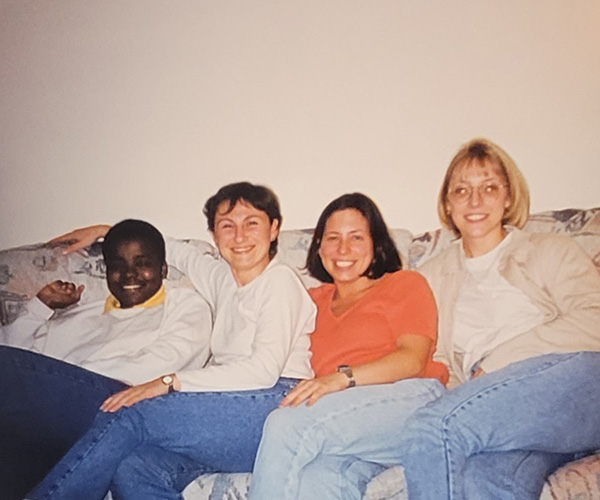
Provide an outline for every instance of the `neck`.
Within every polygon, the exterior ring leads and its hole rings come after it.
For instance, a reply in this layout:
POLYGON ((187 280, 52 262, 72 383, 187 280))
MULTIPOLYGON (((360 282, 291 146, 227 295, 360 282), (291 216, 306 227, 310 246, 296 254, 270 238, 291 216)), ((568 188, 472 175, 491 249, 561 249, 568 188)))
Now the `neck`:
POLYGON ((343 300, 351 298, 364 292, 373 286, 377 281, 364 276, 352 282, 334 282, 336 289, 336 297, 343 300))
POLYGON ((253 269, 245 271, 243 270, 236 270, 231 267, 231 270, 234 280, 239 287, 245 286, 252 281, 262 274, 270 262, 269 260, 265 265, 258 269, 253 269))
POLYGON ((498 233, 485 238, 476 238, 462 239, 462 244, 465 255, 468 258, 478 257, 491 251, 499 245, 504 239, 507 233, 506 229, 503 226, 498 233))

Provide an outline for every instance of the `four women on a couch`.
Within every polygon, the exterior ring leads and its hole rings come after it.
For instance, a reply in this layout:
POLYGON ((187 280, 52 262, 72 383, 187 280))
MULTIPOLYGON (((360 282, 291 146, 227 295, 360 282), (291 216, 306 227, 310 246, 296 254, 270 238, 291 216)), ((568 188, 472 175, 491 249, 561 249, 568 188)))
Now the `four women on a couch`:
MULTIPOLYGON (((537 498, 544 476, 575 453, 600 448, 600 414, 597 410, 600 356, 600 276, 586 254, 572 240, 554 235, 528 235, 519 231, 527 219, 529 199, 526 184, 509 155, 487 140, 475 140, 462 147, 451 163, 439 194, 440 219, 461 238, 422 268, 437 301, 440 321, 436 357, 450 369, 452 390, 443 389, 444 369, 431 359, 435 336, 435 307, 428 287, 416 273, 400 270, 393 244, 374 204, 363 195, 344 195, 330 204, 320 218, 308 256, 308 270, 315 276, 330 283, 310 292, 319 310, 311 347, 316 378, 298 383, 267 421, 250 491, 251 499, 360 498, 367 480, 384 465, 403 464, 411 500, 455 498, 537 498), (520 478, 510 492, 513 472, 520 478)), ((186 472, 247 470, 255 448, 248 446, 243 460, 237 461, 239 442, 248 440, 246 434, 222 436, 230 425, 229 410, 243 412, 239 420, 247 419, 247 406, 234 406, 224 393, 180 393, 119 410, 115 415, 99 416, 95 425, 36 490, 30 498, 77 498, 77 491, 88 494, 97 484, 98 499, 110 487, 118 498, 158 498, 157 469, 171 481, 160 498, 179 498, 186 472), (218 408, 228 416, 220 421, 202 411, 204 399, 220 401, 218 408), (178 434, 175 442, 162 435, 178 434), (145 478, 139 480, 143 463, 145 478)), ((252 244, 226 245, 215 234, 215 242, 233 272, 246 261, 241 254, 252 244)), ((186 252, 174 265, 186 270, 196 284, 208 270, 189 264, 197 259, 186 252)), ((140 400, 135 396, 107 402, 105 409, 113 410, 140 400)), ((191 375, 178 390, 212 390, 208 385, 195 386, 191 375)), ((230 200, 226 208, 233 213, 240 202, 230 200)), ((215 293, 213 285, 199 288, 203 293, 215 293)), ((237 388, 234 382, 217 390, 237 388)))

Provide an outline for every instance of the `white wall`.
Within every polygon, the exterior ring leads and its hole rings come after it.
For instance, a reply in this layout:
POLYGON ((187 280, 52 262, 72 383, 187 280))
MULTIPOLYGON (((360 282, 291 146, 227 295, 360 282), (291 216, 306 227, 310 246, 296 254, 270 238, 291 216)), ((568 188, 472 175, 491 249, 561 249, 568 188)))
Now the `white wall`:
POLYGON ((169 235, 193 237, 204 236, 203 201, 224 183, 242 180, 269 184, 280 195, 287 229, 312 226, 324 204, 345 191, 360 190, 375 198, 390 225, 420 231, 436 227, 435 196, 444 170, 458 145, 476 135, 486 135, 504 146, 520 165, 531 185, 534 211, 559 208, 600 206, 600 2, 596 0, 370 0, 176 0, 0 0, 0 248, 40 241, 77 226, 132 217, 147 218, 169 235))

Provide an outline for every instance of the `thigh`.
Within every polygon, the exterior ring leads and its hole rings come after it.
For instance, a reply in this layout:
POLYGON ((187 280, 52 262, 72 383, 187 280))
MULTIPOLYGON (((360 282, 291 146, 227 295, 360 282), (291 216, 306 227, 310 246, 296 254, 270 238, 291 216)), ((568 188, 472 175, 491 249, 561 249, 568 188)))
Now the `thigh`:
POLYGON ((126 410, 132 410, 143 426, 142 430, 147 437, 145 443, 183 454, 212 470, 227 472, 250 472, 253 466, 265 419, 270 412, 277 407, 292 384, 284 381, 269 389, 245 391, 202 393, 175 393, 151 400, 143 401, 126 410))
POLYGON ((405 421, 419 408, 443 394, 446 390, 436 379, 409 379, 390 384, 385 384, 357 387, 324 396, 311 406, 302 405, 294 408, 282 408, 275 411, 269 418, 265 429, 269 437, 273 438, 275 447, 278 441, 285 440, 287 444, 299 449, 294 443, 308 450, 312 448, 314 455, 321 454, 353 456, 361 459, 384 464, 394 464, 397 459, 397 441, 405 421))
POLYGON ((600 399, 600 353, 590 352, 545 355, 516 363, 505 368, 470 381, 448 392, 442 397, 422 408, 411 422, 411 428, 426 426, 447 432, 467 448, 463 451, 468 455, 484 452, 521 450, 571 453, 600 447, 600 414, 597 403, 600 399))
POLYGON ((11 488, 23 495, 37 483, 90 426, 102 401, 112 394, 126 387, 123 383, 86 370, 77 366, 39 354, 20 349, 3 346, 0 350, 0 438, 0 490, 11 488))

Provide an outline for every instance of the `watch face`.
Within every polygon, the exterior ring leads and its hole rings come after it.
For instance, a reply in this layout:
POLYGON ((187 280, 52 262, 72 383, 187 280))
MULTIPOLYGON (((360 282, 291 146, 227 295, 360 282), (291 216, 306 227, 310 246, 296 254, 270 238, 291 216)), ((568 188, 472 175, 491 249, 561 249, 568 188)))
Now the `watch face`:
POLYGON ((173 382, 173 377, 169 375, 167 375, 162 378, 162 383, 166 385, 171 385, 173 382))

